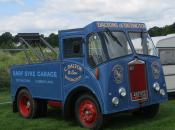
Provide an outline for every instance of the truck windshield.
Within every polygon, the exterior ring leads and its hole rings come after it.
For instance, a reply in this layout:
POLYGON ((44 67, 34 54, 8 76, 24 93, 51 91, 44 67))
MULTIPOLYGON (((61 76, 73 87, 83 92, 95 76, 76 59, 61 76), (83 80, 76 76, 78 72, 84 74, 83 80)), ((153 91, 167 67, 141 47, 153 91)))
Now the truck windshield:
POLYGON ((157 56, 157 52, 155 47, 149 35, 147 34, 149 33, 144 33, 140 32, 138 33, 132 32, 130 33, 129 34, 130 38, 135 49, 135 50, 138 54, 142 54, 149 55, 157 56))
POLYGON ((104 31, 106 32, 101 32, 95 33, 90 36, 88 40, 89 42, 88 46, 89 50, 88 57, 88 62, 93 66, 100 64, 108 60, 109 60, 124 56, 131 54, 132 52, 127 39, 125 35, 126 34, 122 32, 118 32, 114 31, 113 32, 109 31, 104 31))

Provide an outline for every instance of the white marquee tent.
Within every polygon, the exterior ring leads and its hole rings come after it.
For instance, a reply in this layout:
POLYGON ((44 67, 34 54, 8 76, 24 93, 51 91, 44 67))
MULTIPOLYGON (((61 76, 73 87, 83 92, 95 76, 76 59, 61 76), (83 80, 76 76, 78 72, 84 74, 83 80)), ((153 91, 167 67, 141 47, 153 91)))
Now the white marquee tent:
POLYGON ((171 35, 160 37, 154 37, 152 38, 156 46, 157 47, 161 62, 163 64, 163 68, 165 76, 165 78, 167 86, 168 92, 173 92, 174 94, 175 90, 175 34, 171 34, 171 35))

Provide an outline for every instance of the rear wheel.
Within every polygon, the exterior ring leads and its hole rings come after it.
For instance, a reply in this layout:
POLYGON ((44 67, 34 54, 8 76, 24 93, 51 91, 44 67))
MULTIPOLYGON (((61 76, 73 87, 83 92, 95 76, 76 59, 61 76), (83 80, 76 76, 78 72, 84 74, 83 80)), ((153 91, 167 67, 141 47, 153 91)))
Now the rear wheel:
POLYGON ((158 114, 159 110, 159 104, 153 104, 155 105, 151 105, 146 107, 140 108, 140 109, 133 112, 133 115, 138 116, 147 117, 148 118, 152 118, 156 116, 158 114))
POLYGON ((103 122, 103 115, 101 113, 100 108, 96 100, 93 96, 89 95, 82 95, 76 102, 75 109, 75 113, 77 120, 82 127, 84 127, 97 130, 100 129, 101 129, 103 122))
POLYGON ((22 89, 19 93, 17 98, 17 102, 18 110, 21 116, 23 116, 25 118, 33 118, 37 116, 37 101, 33 99, 31 95, 26 89, 22 89))

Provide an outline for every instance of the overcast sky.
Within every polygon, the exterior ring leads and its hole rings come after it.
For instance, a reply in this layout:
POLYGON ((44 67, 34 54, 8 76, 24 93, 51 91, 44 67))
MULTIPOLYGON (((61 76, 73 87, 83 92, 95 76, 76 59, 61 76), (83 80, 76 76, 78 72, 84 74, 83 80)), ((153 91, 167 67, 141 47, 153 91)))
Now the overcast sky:
POLYGON ((6 32, 8 31, 14 34, 21 32, 38 32, 48 34, 52 32, 57 33, 58 30, 63 29, 75 28, 79 27, 83 27, 87 24, 93 21, 125 21, 138 22, 142 22, 146 23, 148 28, 155 26, 164 26, 175 22, 175 0, 0 0, 0 17, 1 15, 0 24, 0 33, 6 32))

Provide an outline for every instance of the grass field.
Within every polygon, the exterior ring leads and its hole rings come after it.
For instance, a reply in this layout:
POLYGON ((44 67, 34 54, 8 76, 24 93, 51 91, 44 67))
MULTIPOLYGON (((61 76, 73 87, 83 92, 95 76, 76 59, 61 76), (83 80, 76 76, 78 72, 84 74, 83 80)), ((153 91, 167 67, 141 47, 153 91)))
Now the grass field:
MULTIPOLYGON (((63 117, 61 115, 61 111, 58 109, 49 108, 48 113, 47 117, 43 118, 35 119, 24 119, 17 113, 12 113, 12 109, 10 104, 6 104, 4 105, 0 105, 0 130, 83 130, 85 129, 79 127, 75 122, 76 121, 65 121, 63 117)), ((156 117, 152 119, 148 119, 136 118, 130 114, 129 113, 121 114, 116 115, 118 116, 113 117, 109 120, 105 126, 104 130, 175 130, 175 101, 170 101, 166 103, 161 105, 160 112, 156 117)), ((4 101, 9 101, 10 97, 8 91, 1 90, 0 95, 0 103, 4 101)))

